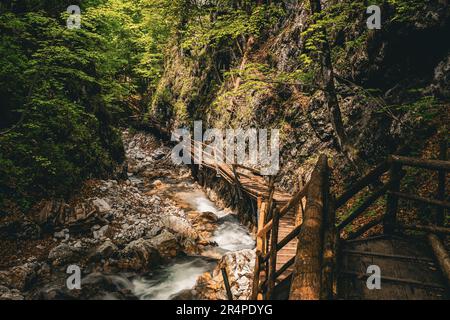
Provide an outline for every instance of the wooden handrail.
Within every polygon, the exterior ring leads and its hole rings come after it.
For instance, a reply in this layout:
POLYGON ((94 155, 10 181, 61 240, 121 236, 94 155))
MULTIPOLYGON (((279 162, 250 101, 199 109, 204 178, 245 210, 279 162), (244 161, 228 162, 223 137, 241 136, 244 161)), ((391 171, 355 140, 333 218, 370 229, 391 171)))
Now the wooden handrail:
POLYGON ((441 170, 450 171, 450 161, 436 160, 419 159, 410 157, 399 156, 397 155, 393 155, 389 158, 391 162, 398 163, 407 166, 417 167, 432 170, 441 170))
POLYGON ((365 176, 350 186, 350 188, 345 191, 342 195, 337 198, 335 203, 336 209, 340 208, 342 206, 350 199, 364 188, 370 185, 374 180, 378 178, 388 171, 390 166, 388 162, 386 161, 376 167, 372 170, 365 176))
MULTIPOLYGON (((284 207, 280 209, 280 218, 284 216, 286 214, 296 205, 306 196, 308 190, 309 182, 308 182, 304 188, 300 191, 295 194, 284 207)), ((263 237, 271 230, 272 226, 272 220, 270 221, 264 225, 264 227, 259 230, 257 236, 259 237, 263 237)))
POLYGON ((337 226, 338 230, 341 230, 351 223, 357 218, 377 200, 386 193, 389 189, 389 188, 395 183, 391 181, 386 184, 375 192, 370 195, 365 201, 337 226))
POLYGON ((420 231, 428 233, 433 233, 445 235, 450 235, 450 228, 443 227, 437 226, 431 226, 419 225, 415 224, 411 225, 397 224, 395 228, 409 230, 420 231))
POLYGON ((426 198, 414 195, 401 192, 389 191, 389 194, 391 194, 400 198, 405 199, 406 199, 418 202, 431 205, 440 207, 448 209, 450 209, 450 204, 449 202, 431 199, 426 198))
POLYGON ((384 218, 384 216, 381 216, 367 223, 357 230, 353 232, 352 232, 347 236, 346 240, 352 240, 357 238, 365 233, 369 230, 377 225, 378 225, 383 222, 384 218))

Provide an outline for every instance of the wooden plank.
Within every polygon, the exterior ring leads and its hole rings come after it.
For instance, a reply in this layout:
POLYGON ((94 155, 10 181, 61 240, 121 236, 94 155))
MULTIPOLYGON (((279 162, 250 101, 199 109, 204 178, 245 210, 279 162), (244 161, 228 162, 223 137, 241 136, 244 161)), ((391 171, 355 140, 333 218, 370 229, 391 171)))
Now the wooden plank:
POLYGON ((385 217, 381 216, 380 217, 373 220, 363 226, 357 230, 353 232, 352 232, 347 236, 346 240, 351 240, 355 239, 359 237, 369 230, 375 226, 381 224, 379 223, 383 222, 384 218, 385 217))
POLYGON ((289 260, 280 268, 279 269, 276 273, 275 277, 278 278, 286 271, 292 266, 294 265, 295 261, 295 256, 294 256, 289 260))
POLYGON ((410 157, 406 157, 402 156, 392 155, 390 158, 391 161, 395 163, 407 166, 417 167, 432 170, 437 170, 450 171, 450 161, 436 160, 419 159, 410 157))
POLYGON ((413 225, 399 225, 399 224, 395 227, 401 230, 403 229, 410 230, 421 231, 429 233, 435 233, 445 235, 450 235, 450 228, 434 226, 430 226, 418 225, 417 224, 413 225))
POLYGON ((350 199, 364 188, 371 184, 388 170, 390 166, 388 162, 386 161, 376 167, 372 170, 364 177, 359 180, 350 186, 342 195, 337 198, 335 203, 336 209, 340 208, 343 205, 350 199))
POLYGON ((404 192, 389 191, 388 193, 400 198, 422 203, 437 206, 442 208, 449 209, 450 207, 450 203, 448 202, 426 198, 411 194, 403 193, 404 192))
POLYGON ((435 256, 439 264, 441 270, 446 279, 448 285, 450 285, 450 257, 444 245, 437 236, 433 234, 429 234, 428 236, 428 240, 433 250, 435 256))
POLYGON ((386 258, 393 259, 407 260, 416 261, 420 261, 432 263, 434 261, 430 259, 425 257, 417 256, 411 256, 395 254, 391 254, 380 252, 372 252, 368 251, 352 250, 345 249, 341 252, 344 254, 354 255, 371 256, 386 258))
MULTIPOLYGON (((387 197, 386 204, 386 208, 385 217, 383 225, 385 234, 392 234, 395 230, 395 226, 397 218, 398 204, 398 197, 390 193, 387 197)), ((401 178, 403 177, 402 170, 402 165, 398 163, 395 163, 391 166, 390 173, 389 190, 393 192, 398 192, 400 189, 401 178)))
MULTIPOLYGON (((266 202, 262 202, 262 203, 259 210, 258 223, 258 229, 259 231, 262 227, 263 229, 266 213, 267 204, 266 202)), ((260 251, 262 254, 266 254, 265 239, 266 234, 260 235, 262 236, 257 235, 257 244, 256 249, 260 251)))
POLYGON ((394 183, 394 182, 390 181, 392 182, 388 183, 373 193, 357 208, 346 218, 337 226, 338 230, 342 230, 344 228, 356 219, 377 200, 387 192, 389 188, 391 188, 394 183))
POLYGON ((261 268, 262 261, 261 260, 261 253, 262 252, 258 251, 256 253, 255 265, 253 281, 252 292, 251 300, 258 300, 259 290, 259 284, 261 268))

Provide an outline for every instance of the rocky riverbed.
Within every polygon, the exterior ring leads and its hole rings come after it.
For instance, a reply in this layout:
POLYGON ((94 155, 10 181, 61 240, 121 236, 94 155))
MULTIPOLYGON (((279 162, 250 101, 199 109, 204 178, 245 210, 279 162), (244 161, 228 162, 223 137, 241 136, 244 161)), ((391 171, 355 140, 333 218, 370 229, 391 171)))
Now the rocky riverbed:
MULTIPOLYGON (((247 299, 250 293, 255 254, 253 238, 231 211, 217 207, 191 177, 189 168, 172 164, 170 156, 171 149, 149 134, 124 131, 124 137, 127 159, 126 171, 121 178, 108 180, 90 180, 68 201, 53 199, 42 201, 26 214, 16 213, 0 220, 1 255, 0 262, 0 299, 226 299, 220 268, 225 267, 229 276, 234 299, 247 299), (82 273, 81 289, 69 290, 65 282, 70 275, 66 272, 69 265, 79 266, 82 273)), ((221 198, 216 195, 210 198, 221 198)))

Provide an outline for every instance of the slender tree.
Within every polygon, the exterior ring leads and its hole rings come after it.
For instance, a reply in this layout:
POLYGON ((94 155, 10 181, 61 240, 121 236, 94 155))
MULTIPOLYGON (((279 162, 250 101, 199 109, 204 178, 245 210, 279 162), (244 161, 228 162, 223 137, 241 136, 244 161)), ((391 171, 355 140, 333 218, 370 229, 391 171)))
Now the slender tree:
MULTIPOLYGON (((335 85, 335 79, 331 57, 331 51, 327 36, 326 28, 322 27, 318 30, 323 35, 323 40, 320 44, 320 84, 325 96, 331 121, 337 140, 339 147, 341 150, 356 168, 359 173, 360 171, 360 161, 354 149, 348 142, 347 136, 344 127, 335 85)), ((321 0, 310 0, 311 14, 313 15, 313 19, 317 19, 317 15, 321 13, 322 9, 321 0)))

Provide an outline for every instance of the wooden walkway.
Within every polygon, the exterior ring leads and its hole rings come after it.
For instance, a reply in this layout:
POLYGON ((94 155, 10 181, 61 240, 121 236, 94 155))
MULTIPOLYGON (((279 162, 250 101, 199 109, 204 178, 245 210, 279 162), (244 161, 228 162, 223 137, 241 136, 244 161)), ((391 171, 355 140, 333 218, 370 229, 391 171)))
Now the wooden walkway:
POLYGON ((425 160, 396 156, 392 156, 351 186, 343 194, 336 198, 330 193, 330 175, 327 157, 322 154, 308 184, 301 190, 292 195, 275 189, 273 181, 269 182, 255 169, 216 161, 216 156, 202 152, 201 165, 192 165, 193 171, 206 167, 214 171, 237 190, 240 198, 244 202, 244 194, 257 205, 257 252, 252 299, 440 299, 449 299, 450 271, 450 257, 438 236, 450 235, 450 229, 444 226, 445 211, 450 208, 446 191, 446 175, 450 168, 450 163, 444 156, 442 160, 425 160), (402 166, 408 166, 438 171, 439 181, 438 194, 435 199, 428 199, 399 191, 404 174, 402 166), (400 199, 437 207, 438 226, 402 225, 396 220, 400 199), (386 195, 386 213, 382 216, 373 218, 344 237, 342 231, 366 213, 377 200, 386 195), (374 192, 365 199, 337 225, 335 216, 338 209, 365 188, 374 192), (382 290, 369 290, 366 284, 368 276, 368 266, 377 265, 381 270, 382 290), (378 238, 368 239, 362 238, 369 230, 381 223, 384 233, 378 238), (389 172, 387 183, 380 183, 380 178, 389 172), (368 187, 372 185, 379 187, 374 191, 368 187))
POLYGON ((445 280, 435 260, 428 244, 424 241, 404 237, 384 236, 371 239, 364 239, 345 242, 342 249, 342 256, 339 268, 339 274, 337 292, 337 299, 366 300, 440 300, 449 298, 448 291, 445 285, 445 280), (369 290, 367 286, 367 268, 372 265, 377 265, 381 271, 381 290, 369 290))

